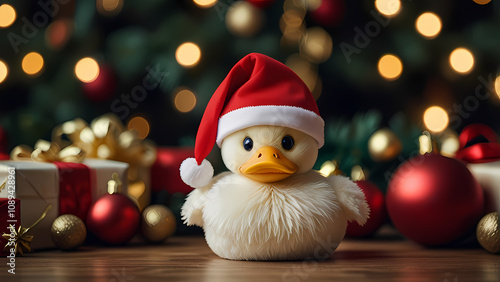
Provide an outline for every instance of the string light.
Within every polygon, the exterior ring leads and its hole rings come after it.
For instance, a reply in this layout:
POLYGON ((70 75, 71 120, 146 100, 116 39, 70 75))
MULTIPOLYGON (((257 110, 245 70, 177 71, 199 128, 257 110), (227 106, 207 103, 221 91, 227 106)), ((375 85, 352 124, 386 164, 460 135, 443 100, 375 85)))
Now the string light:
POLYGON ((416 23, 416 28, 419 33, 425 37, 429 39, 435 38, 440 32, 442 27, 441 19, 436 14, 429 12, 427 12, 422 14, 417 18, 416 23))
POLYGON ((100 69, 98 64, 96 60, 92 58, 88 57, 87 57, 78 61, 76 65, 75 66, 75 73, 76 75, 79 80, 85 83, 89 83, 94 81, 98 76, 100 72, 100 69))
POLYGON ((185 113, 189 112, 193 110, 196 104, 196 98, 195 94, 191 91, 187 89, 180 89, 176 94, 174 100, 174 104, 177 110, 183 113, 185 113))
POLYGON ((217 2, 217 0, 193 0, 194 3, 200 7, 205 8, 209 8, 214 6, 217 2))
POLYGON ((199 61, 201 57, 201 51, 199 47, 195 44, 191 42, 187 42, 182 44, 177 48, 175 55, 177 62, 181 65, 185 67, 192 67, 196 65, 199 61))
POLYGON ((474 59, 473 55, 468 49, 460 47, 461 48, 456 48, 450 55, 449 60, 451 67, 457 72, 462 74, 466 74, 470 72, 472 69, 474 65, 474 59))
POLYGON ((140 116, 136 116, 131 119, 128 123, 127 128, 130 130, 134 130, 138 133, 138 137, 139 139, 143 139, 147 137, 148 136, 150 131, 150 127, 149 123, 144 117, 140 116))
POLYGON ((381 76, 387 80, 394 80, 398 78, 399 78, 402 73, 403 69, 403 66, 401 60, 396 56, 391 54, 387 54, 383 56, 379 59, 378 66, 378 70, 381 76))
POLYGON ((7 4, 4 4, 0 5, 0 28, 6 28, 12 25, 14 22, 16 18, 16 11, 11 5, 7 4))
POLYGON ((401 2, 398 0, 375 0, 375 6, 378 11, 382 14, 388 17, 392 17, 396 15, 400 12, 401 6, 401 2))
POLYGON ((428 130, 433 131, 431 132, 437 133, 443 131, 448 126, 449 118, 447 113, 443 108, 436 106, 432 106, 427 109, 424 113, 423 120, 424 118, 424 123, 428 130))
POLYGON ((44 65, 44 60, 42 56, 39 53, 35 52, 30 52, 23 58, 22 63, 22 68, 25 73, 32 76, 35 76, 40 73, 44 65))
POLYGON ((8 68, 6 64, 6 63, 1 60, 0 61, 0 83, 2 83, 6 78, 8 74, 8 68))
POLYGON ((302 38, 299 50, 301 55, 309 60, 314 63, 321 63, 327 60, 330 56, 332 51, 333 45, 331 36, 324 29, 320 27, 315 27, 308 29, 302 38))
POLYGON ((497 94, 500 99, 500 76, 496 76, 498 77, 495 80, 494 87, 497 94))

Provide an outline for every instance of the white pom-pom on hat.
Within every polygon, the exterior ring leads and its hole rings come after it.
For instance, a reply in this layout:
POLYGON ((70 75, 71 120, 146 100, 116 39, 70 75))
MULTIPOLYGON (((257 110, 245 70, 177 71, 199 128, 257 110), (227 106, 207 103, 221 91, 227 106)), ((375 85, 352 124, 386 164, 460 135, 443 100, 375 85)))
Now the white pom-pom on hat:
POLYGON ((181 179, 188 185, 194 188, 200 188, 205 186, 209 184, 213 176, 214 172, 213 166, 211 164, 208 160, 205 159, 204 158, 200 166, 194 158, 187 158, 181 163, 180 170, 181 179))

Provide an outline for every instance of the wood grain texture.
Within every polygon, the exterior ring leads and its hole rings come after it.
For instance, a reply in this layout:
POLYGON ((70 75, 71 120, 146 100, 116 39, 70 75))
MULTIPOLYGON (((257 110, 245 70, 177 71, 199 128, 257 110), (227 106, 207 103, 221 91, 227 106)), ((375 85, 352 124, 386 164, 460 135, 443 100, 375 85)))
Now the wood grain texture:
MULTIPOLYGON (((138 281, 277 281, 289 282, 314 281, 437 281, 442 282, 481 281, 500 281, 500 256, 491 255, 480 249, 427 249, 405 240, 386 239, 360 240, 345 240, 331 257, 322 261, 315 260, 275 262, 231 261, 219 258, 208 247, 203 237, 173 237, 162 245, 133 245, 118 247, 84 247, 76 252, 49 251, 33 253, 16 259, 16 275, 7 274, 6 258, 1 258, 0 281, 90 281, 113 282, 138 281)), ((323 247, 319 247, 318 256, 322 255, 323 247)))

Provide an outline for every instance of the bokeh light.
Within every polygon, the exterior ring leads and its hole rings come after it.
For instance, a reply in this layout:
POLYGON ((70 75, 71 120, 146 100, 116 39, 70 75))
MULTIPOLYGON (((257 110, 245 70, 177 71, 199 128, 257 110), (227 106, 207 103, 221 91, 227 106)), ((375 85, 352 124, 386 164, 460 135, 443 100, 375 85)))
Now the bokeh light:
POLYGON ((449 118, 447 112, 442 108, 438 106, 432 106, 427 109, 424 113, 423 120, 424 118, 424 123, 428 130, 433 131, 431 132, 437 133, 443 131, 447 127, 449 122, 449 118))
POLYGON ((0 6, 0 28, 4 28, 8 27, 12 25, 16 19, 16 12, 14 8, 11 5, 7 4, 3 4, 1 5, 0 6))
POLYGON ((399 78, 402 73, 403 69, 403 65, 401 61, 397 56, 391 54, 387 54, 383 56, 379 59, 378 66, 378 70, 381 76, 387 80, 394 80, 398 78, 399 78))
POLYGON ((191 111, 194 109, 197 100, 195 94, 191 91, 187 89, 179 89, 176 94, 174 100, 174 104, 176 109, 181 112, 186 113, 191 111))
POLYGON ((108 16, 112 16, 116 15, 120 13, 123 7, 123 0, 97 0, 96 3, 96 8, 98 12, 102 15, 108 16))
POLYGON ((430 39, 434 38, 440 33, 442 26, 441 19, 435 14, 431 12, 427 12, 422 14, 417 18, 416 23, 416 28, 419 33, 425 37, 430 39))
POLYGON ((217 2, 217 0, 193 0, 194 3, 200 7, 205 8, 209 8, 214 6, 217 2))
POLYGON ((2 83, 6 78, 8 74, 8 68, 6 64, 6 63, 1 60, 0 61, 0 83, 2 83))
POLYGON ((244 37, 251 37, 257 34, 261 29, 265 21, 265 17, 263 11, 246 1, 234 1, 231 5, 227 10, 225 21, 226 26, 229 32, 237 36, 244 37))
POLYGON ((473 0, 474 2, 480 5, 484 5, 489 3, 492 1, 490 0, 473 0))
POLYGON ((175 55, 177 62, 181 65, 185 67, 192 67, 196 65, 197 65, 200 60, 201 56, 201 51, 199 47, 195 44, 191 42, 187 42, 182 44, 177 48, 175 55))
POLYGON ((84 83, 88 83, 92 82, 99 76, 100 70, 99 66, 96 60, 92 58, 88 57, 86 57, 77 62, 75 66, 75 73, 78 79, 84 83))
POLYGON ((22 63, 22 68, 25 73, 32 76, 35 76, 39 74, 43 68, 44 64, 44 60, 42 56, 39 53, 35 52, 30 52, 23 58, 22 63))
POLYGON ((454 70, 459 73, 464 74, 465 74, 469 73, 472 69, 474 65, 474 57, 473 55, 468 49, 460 47, 451 52, 449 59, 450 64, 453 69, 454 70))
POLYGON ((378 11, 382 14, 388 17, 392 17, 398 14, 401 8, 401 2, 398 0, 375 0, 375 6, 378 11))
POLYGON ((58 50, 64 46, 67 42, 70 36, 71 32, 71 23, 67 20, 62 19, 60 20, 56 20, 50 24, 47 28, 45 32, 45 37, 47 45, 54 49, 58 50))
POLYGON ((500 99, 500 76, 497 76, 497 78, 495 80, 494 86, 496 93, 500 99))
POLYGON ((144 117, 140 116, 136 116, 129 120, 127 127, 130 130, 135 130, 138 134, 138 138, 142 139, 146 138, 149 134, 150 130, 150 126, 149 123, 144 117))
POLYGON ((308 29, 302 38, 299 50, 301 55, 305 58, 314 63, 321 63, 327 60, 330 56, 332 52, 333 45, 331 36, 324 29, 320 27, 315 27, 308 29))

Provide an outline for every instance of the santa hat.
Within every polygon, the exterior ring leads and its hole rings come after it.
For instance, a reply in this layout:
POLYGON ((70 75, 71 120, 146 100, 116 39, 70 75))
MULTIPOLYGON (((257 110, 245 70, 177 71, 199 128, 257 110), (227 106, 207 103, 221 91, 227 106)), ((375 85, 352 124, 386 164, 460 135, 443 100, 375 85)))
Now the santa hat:
POLYGON ((251 53, 243 58, 234 66, 215 92, 207 105, 198 130, 195 147, 195 158, 188 158, 181 164, 180 171, 182 180, 192 187, 196 188, 208 185, 213 176, 213 166, 205 159, 211 151, 215 143, 220 147, 224 138, 229 135, 242 129, 258 125, 269 125, 289 127, 303 132, 314 138, 321 148, 324 143, 324 122, 320 115, 316 102, 306 85, 293 71, 283 64, 267 56, 256 53, 251 53))

